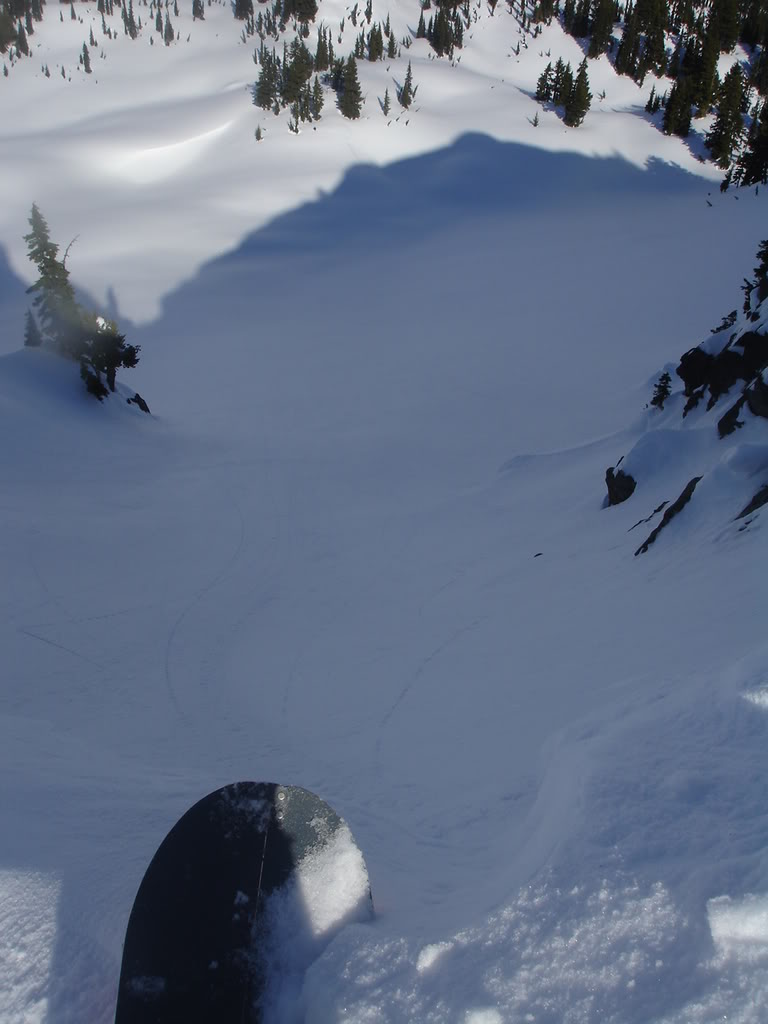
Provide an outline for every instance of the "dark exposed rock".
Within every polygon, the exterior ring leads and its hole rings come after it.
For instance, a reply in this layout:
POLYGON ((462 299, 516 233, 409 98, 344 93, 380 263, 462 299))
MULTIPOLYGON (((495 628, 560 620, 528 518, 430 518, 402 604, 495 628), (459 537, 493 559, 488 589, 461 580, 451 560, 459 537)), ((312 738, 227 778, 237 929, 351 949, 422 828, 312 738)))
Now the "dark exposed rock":
POLYGON ((705 386, 702 386, 701 388, 692 392, 685 405, 683 411, 683 418, 698 405, 699 401, 703 398, 705 386))
POLYGON ((148 404, 137 391, 133 398, 129 398, 126 400, 128 404, 136 404, 144 413, 150 414, 150 410, 148 404))
POLYGON ((636 487, 636 482, 633 477, 622 470, 609 467, 606 472, 606 484, 608 492, 608 505, 611 506, 619 504, 628 499, 633 493, 636 487))
POLYGON ((750 387, 745 390, 745 398, 748 406, 753 415, 768 418, 768 386, 760 376, 750 387))
POLYGON ((652 532, 641 547, 635 552, 635 556, 647 552, 648 548, 654 543, 659 534, 669 523, 684 507, 690 500, 701 477, 694 477, 688 483, 680 495, 667 509, 664 514, 660 523, 652 532))
POLYGON ((743 394, 727 411, 718 422, 718 432, 721 439, 743 426, 743 422, 738 418, 741 411, 746 400, 743 394))
POLYGON ((768 364, 768 335, 754 331, 749 331, 732 340, 714 357, 699 347, 688 350, 682 357, 675 373, 683 380, 685 393, 689 400, 685 407, 684 414, 696 405, 698 396, 693 400, 698 389, 708 389, 710 394, 708 408, 712 408, 721 395, 726 394, 738 380, 749 381, 768 364))
POLYGON ((690 397, 695 390, 708 384, 711 365, 715 358, 696 346, 684 353, 676 370, 677 375, 683 380, 685 394, 690 397))
POLYGON ((640 520, 631 527, 627 532, 631 532, 638 526, 647 523, 666 507, 668 503, 666 500, 659 504, 649 516, 640 520))
POLYGON ((748 504, 739 514, 736 518, 739 519, 746 517, 764 505, 768 504, 768 483, 761 487, 748 504))

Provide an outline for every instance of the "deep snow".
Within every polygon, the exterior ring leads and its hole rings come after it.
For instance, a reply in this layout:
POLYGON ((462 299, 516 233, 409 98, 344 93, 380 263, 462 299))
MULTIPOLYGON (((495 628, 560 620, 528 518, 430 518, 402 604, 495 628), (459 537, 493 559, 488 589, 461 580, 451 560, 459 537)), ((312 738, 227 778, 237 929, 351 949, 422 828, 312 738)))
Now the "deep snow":
MULTIPOLYGON (((169 827, 202 795, 235 779, 273 779, 314 789, 345 817, 368 862, 378 916, 342 931, 309 970, 292 1007, 280 1003, 280 1021, 649 1022, 761 1021, 768 1011, 768 857, 764 510, 746 525, 733 519, 767 476, 765 428, 756 420, 719 442, 713 413, 681 420, 679 394, 662 413, 645 408, 657 375, 737 305, 766 221, 764 195, 721 196, 709 179, 663 161, 668 143, 647 126, 623 136, 597 117, 561 146, 500 142, 466 129, 438 82, 469 81, 434 61, 435 88, 453 114, 431 135, 425 56, 420 155, 396 162, 383 126, 334 121, 272 147, 261 214, 228 186, 241 172, 224 133, 152 183, 137 177, 79 190, 36 160, 43 147, 79 137, 45 105, 3 171, 16 186, 27 173, 57 239, 81 233, 70 264, 77 281, 97 295, 114 283, 122 309, 143 319, 163 296, 161 317, 129 332, 143 359, 123 380, 150 401, 151 419, 115 397, 101 406, 83 393, 75 370, 44 352, 16 351, 0 359, 1 566, 0 1019, 11 1022, 108 1022, 113 1014, 123 933, 141 875, 169 827), (630 530, 697 472, 705 477, 695 499, 643 557, 633 554, 653 523, 630 530), (625 505, 603 509, 605 469, 624 455, 638 473, 639 489, 625 505), (313 143, 311 164, 286 148, 313 143), (181 230, 192 204, 200 220, 181 230)), ((106 118, 121 90, 104 79, 79 124, 108 155, 121 131, 134 130, 152 88, 130 94, 136 109, 106 118)), ((157 137, 171 138, 165 117, 187 102, 190 138, 208 132, 189 73, 152 110, 157 137)), ((9 268, 0 287, 7 352, 20 344, 22 287, 9 268)), ((0 235, 18 271, 27 197, 1 212, 0 235)), ((16 66, 2 89, 33 99, 16 66)), ((472 115, 491 112, 488 81, 472 115)), ((508 88, 520 121, 531 102, 508 88)))

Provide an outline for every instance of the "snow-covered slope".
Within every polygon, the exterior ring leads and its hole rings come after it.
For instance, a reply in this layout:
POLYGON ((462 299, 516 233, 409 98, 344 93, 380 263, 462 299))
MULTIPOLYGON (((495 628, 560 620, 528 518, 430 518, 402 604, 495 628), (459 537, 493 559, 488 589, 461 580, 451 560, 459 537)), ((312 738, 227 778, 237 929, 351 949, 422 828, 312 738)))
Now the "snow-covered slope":
MULTIPOLYGON (((149 7, 135 6, 146 24, 134 42, 124 34, 119 6, 105 21, 112 37, 104 36, 96 3, 76 4, 77 21, 50 8, 30 39, 31 57, 17 60, 0 80, 0 192, 15 199, 0 209, 0 243, 8 249, 15 272, 30 277, 22 238, 30 205, 35 200, 49 217, 55 212, 58 234, 64 243, 79 235, 69 264, 80 285, 133 319, 147 320, 156 314, 160 298, 214 254, 228 250, 271 217, 336 186, 348 167, 362 163, 384 164, 450 144, 463 132, 473 131, 547 150, 622 157, 641 167, 655 156, 715 182, 723 172, 701 162, 703 133, 712 119, 699 121, 689 142, 662 134, 643 110, 650 90, 615 74, 606 57, 589 62, 594 104, 583 126, 569 130, 553 110, 544 110, 534 100, 536 80, 551 53, 575 64, 584 56, 579 43, 554 23, 537 38, 521 31, 517 18, 500 4, 493 17, 482 4, 472 9, 475 20, 453 62, 435 57, 426 40, 416 40, 394 60, 358 63, 365 101, 360 121, 349 122, 336 109, 334 93, 326 87, 322 118, 314 127, 304 123, 298 136, 288 130, 289 109, 277 117, 253 105, 251 92, 259 71, 252 58, 259 36, 242 41, 243 23, 234 20, 230 3, 212 2, 203 22, 191 20, 191 6, 183 3, 173 21, 180 40, 166 48, 150 24, 149 7), (411 61, 417 90, 415 105, 402 112, 394 97, 411 61), (90 76, 84 73, 77 58, 94 31, 90 76), (380 108, 387 87, 395 107, 387 118, 380 108), (253 138, 258 125, 265 131, 261 144, 253 138), (538 129, 530 123, 539 111, 538 129)), ((350 22, 351 2, 321 0, 317 22, 330 28, 338 55, 350 52, 365 20, 350 22)), ((397 41, 415 32, 419 6, 412 0, 375 1, 373 19, 382 22, 388 14, 397 41)), ((317 34, 313 25, 307 43, 314 49, 317 34)))
MULTIPOLYGON (((67 266, 99 298, 112 283, 121 309, 147 322, 128 333, 143 352, 122 393, 99 405, 83 393, 75 368, 42 351, 17 351, 22 328, 0 339, 0 480, 0 822, 0 1019, 15 1024, 106 1024, 113 1016, 124 927, 142 874, 169 827, 203 794, 239 778, 308 786, 333 804, 349 824, 370 868, 377 918, 343 931, 295 984, 283 986, 279 1022, 667 1022, 762 1021, 768 1012, 768 900, 766 508, 745 523, 733 520, 764 476, 765 424, 756 419, 720 440, 716 410, 646 409, 656 378, 736 305, 766 223, 765 194, 721 195, 688 151, 627 111, 566 131, 559 122, 530 127, 534 103, 509 83, 472 73, 470 44, 458 70, 410 47, 423 109, 389 127, 368 98, 364 124, 350 125, 330 110, 316 133, 271 129, 258 145, 246 71, 212 41, 233 25, 214 5, 206 10, 206 43, 183 70, 184 38, 137 82, 130 43, 117 38, 104 63, 123 73, 56 84, 20 62, 0 84, 4 141, 0 236, 20 274, 28 202, 37 198, 58 241, 81 234, 67 266), (656 521, 630 529, 700 473, 702 489, 643 556, 633 554, 656 521), (631 500, 605 509, 604 471, 624 456, 639 482, 631 500), (150 418, 123 402, 137 387, 154 411, 150 418)), ((0 322, 9 333, 24 290, 10 269, 0 283, 0 322)))

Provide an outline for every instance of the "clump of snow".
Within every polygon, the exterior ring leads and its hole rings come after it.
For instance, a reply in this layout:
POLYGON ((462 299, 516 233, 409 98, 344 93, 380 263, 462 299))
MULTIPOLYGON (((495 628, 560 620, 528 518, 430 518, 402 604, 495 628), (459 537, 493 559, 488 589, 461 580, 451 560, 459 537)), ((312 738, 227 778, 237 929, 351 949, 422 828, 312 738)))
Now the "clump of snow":
POLYGON ((739 900, 724 896, 709 901, 707 908, 713 939, 721 954, 732 954, 746 959, 763 960, 768 969, 768 896, 749 895, 739 900))
POLYGON ((266 980, 262 1003, 264 1024, 289 1024, 303 1020, 301 989, 304 972, 338 931, 355 922, 370 920, 372 913, 370 885, 364 859, 347 826, 343 823, 327 841, 322 843, 299 862, 287 883, 270 895, 258 921, 257 951, 263 964, 266 980))

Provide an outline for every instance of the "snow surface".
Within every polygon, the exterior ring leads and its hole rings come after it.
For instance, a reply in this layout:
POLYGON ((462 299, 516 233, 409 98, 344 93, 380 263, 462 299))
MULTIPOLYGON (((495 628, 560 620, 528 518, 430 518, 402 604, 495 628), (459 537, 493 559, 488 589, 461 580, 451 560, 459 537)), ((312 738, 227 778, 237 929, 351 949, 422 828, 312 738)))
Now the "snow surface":
MULTIPOLYGON (((592 91, 607 90, 579 130, 567 130, 551 111, 534 130, 531 91, 544 62, 533 42, 519 62, 508 56, 517 32, 508 13, 483 14, 455 69, 415 42, 394 68, 362 66, 366 119, 349 125, 327 104, 319 127, 296 136, 249 102, 254 65, 227 11, 215 5, 170 48, 107 39, 88 79, 74 67, 94 7, 77 5, 84 22, 38 27, 33 60, 15 63, 1 88, 0 235, 9 260, 0 273, 0 480, 0 753, 0 1020, 9 1024, 107 1022, 113 1017, 124 929, 143 871, 168 830, 200 796, 237 779, 272 779, 313 789, 343 814, 367 860, 377 917, 341 928, 308 968, 285 965, 277 1004, 282 1021, 621 1022, 758 1022, 768 1017, 768 762, 765 511, 733 521, 767 476, 765 425, 755 419, 721 442, 714 424, 728 401, 682 420, 679 392, 660 411, 646 409, 657 376, 737 305, 766 224, 765 191, 720 195, 715 172, 644 117, 645 92, 595 66, 592 91), (43 351, 21 351, 26 214, 35 198, 63 243, 79 233, 68 264, 78 285, 143 324, 128 331, 143 352, 121 395, 100 405, 84 393, 75 369, 43 351), (374 100, 412 58, 419 90, 413 115, 387 125, 374 100), (673 501, 693 474, 703 478, 692 500, 645 555, 634 557, 661 500, 673 501), (640 481, 628 503, 603 509, 605 469, 623 456, 640 481), (136 387, 152 406, 152 418, 121 400, 136 387)), ((414 12, 392 4, 398 36, 414 12)), ((550 28, 555 54, 579 49, 550 28)))

